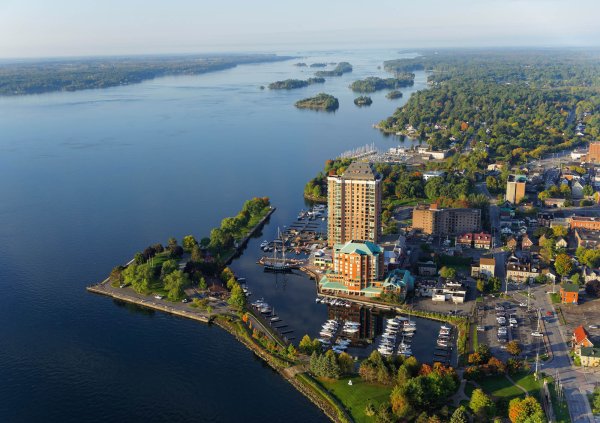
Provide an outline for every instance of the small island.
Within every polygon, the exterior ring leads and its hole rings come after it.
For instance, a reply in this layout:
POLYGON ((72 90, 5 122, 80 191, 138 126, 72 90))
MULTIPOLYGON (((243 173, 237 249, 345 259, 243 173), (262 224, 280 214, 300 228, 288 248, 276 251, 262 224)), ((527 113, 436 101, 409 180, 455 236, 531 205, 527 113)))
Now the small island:
POLYGON ((355 81, 348 87, 357 92, 373 92, 384 89, 393 89, 401 87, 412 86, 414 83, 414 74, 404 74, 397 78, 389 78, 369 77, 362 80, 355 81))
POLYGON ((303 62, 297 62, 299 63, 295 63, 294 66, 301 67, 307 67, 307 64, 303 62))
POLYGON ((366 96, 360 96, 354 99, 354 104, 361 107, 364 106, 368 106, 372 104, 372 100, 370 97, 366 96))
POLYGON ((401 92, 397 90, 392 90, 386 94, 386 98, 391 99, 403 98, 401 97, 403 96, 402 92, 401 92))
POLYGON ((274 82, 268 85, 268 89, 287 89, 287 90, 306 87, 306 86, 318 83, 324 83, 326 79, 318 77, 314 77, 307 80, 291 79, 280 81, 274 82))
POLYGON ((338 99, 328 94, 324 93, 320 93, 314 97, 304 99, 296 102, 295 105, 297 108, 304 109, 320 110, 329 111, 334 111, 339 108, 339 104, 338 99))
POLYGON ((313 63, 309 66, 312 68, 323 68, 327 66, 327 63, 313 63))
POLYGON ((347 62, 339 62, 336 67, 332 70, 326 71, 318 71, 314 74, 318 77, 325 77, 340 76, 346 73, 352 72, 353 69, 351 64, 347 62))

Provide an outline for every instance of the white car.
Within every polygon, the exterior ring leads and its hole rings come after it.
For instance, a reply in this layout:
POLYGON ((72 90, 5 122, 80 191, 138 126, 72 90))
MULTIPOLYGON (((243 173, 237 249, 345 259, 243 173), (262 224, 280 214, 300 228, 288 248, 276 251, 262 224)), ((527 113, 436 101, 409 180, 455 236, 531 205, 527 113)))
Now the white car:
POLYGON ((600 327, 597 325, 589 325, 589 328, 592 329, 597 329, 600 327))
POLYGON ((154 297, 155 299, 159 299, 159 300, 163 299, 163 296, 159 295, 155 295, 154 297))
POLYGON ((543 337, 543 333, 536 331, 531 333, 531 336, 536 337, 543 337))

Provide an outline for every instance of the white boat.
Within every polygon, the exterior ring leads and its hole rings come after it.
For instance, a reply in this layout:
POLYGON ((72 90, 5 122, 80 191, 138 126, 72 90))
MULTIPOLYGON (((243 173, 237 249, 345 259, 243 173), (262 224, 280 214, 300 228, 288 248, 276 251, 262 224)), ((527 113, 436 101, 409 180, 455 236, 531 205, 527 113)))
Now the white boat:
POLYGON ((415 327, 410 326, 406 327, 406 325, 403 330, 406 332, 413 332, 417 330, 417 328, 415 327))
POLYGON ((444 330, 448 330, 448 331, 452 329, 451 327, 452 326, 442 325, 440 329, 444 330))
POLYGON ((266 240, 265 240, 260 244, 260 248, 263 249, 269 245, 269 242, 266 240))

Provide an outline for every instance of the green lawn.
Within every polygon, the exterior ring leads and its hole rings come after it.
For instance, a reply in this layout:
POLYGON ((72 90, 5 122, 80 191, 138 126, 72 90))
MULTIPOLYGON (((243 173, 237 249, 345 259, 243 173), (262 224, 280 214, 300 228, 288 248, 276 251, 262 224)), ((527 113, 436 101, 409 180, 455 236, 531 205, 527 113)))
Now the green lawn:
POLYGON ((478 347, 478 337, 477 326, 475 325, 473 325, 472 330, 472 347, 473 351, 477 351, 478 347))
MULTIPOLYGON (((509 381, 505 376, 501 375, 502 376, 496 376, 486 377, 478 382, 487 393, 497 398, 504 398, 509 400, 515 397, 524 395, 523 391, 509 381)), ((526 374, 525 373, 518 375, 512 375, 511 378, 519 385, 528 391, 530 395, 538 396, 541 388, 541 381, 536 381, 533 374, 526 374)))
POLYGON ((338 380, 320 380, 320 383, 340 401, 351 414, 355 422, 373 422, 371 417, 366 416, 364 412, 367 404, 371 401, 377 409, 381 403, 389 401, 389 396, 393 387, 363 382, 358 376, 353 378, 345 378, 338 380), (352 386, 348 385, 348 380, 352 380, 352 386))
POLYGON ((560 294, 556 293, 549 293, 550 297, 553 304, 557 304, 560 303, 560 294))

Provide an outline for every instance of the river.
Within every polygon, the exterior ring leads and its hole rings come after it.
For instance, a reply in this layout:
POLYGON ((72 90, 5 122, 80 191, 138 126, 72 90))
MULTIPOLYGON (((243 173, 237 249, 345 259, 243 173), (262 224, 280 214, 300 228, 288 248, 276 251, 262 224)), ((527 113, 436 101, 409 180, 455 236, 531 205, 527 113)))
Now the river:
MULTIPOLYGON (((384 60, 401 57, 393 50, 372 51, 280 52, 304 57, 286 62, 249 65, 197 76, 166 77, 135 85, 69 93, 56 93, 0 99, 0 287, 0 422, 85 422, 126 421, 130 422, 320 421, 328 420, 293 388, 222 330, 163 314, 141 311, 86 292, 85 287, 104 278, 115 264, 123 263, 147 245, 192 233, 201 238, 224 217, 236 214, 245 200, 253 196, 268 196, 277 209, 261 238, 272 239, 278 226, 287 225, 305 205, 302 196, 304 184, 322 168, 324 161, 342 152, 373 142, 383 150, 399 143, 373 129, 372 125, 390 114, 416 90, 425 88, 425 75, 418 72, 415 87, 403 89, 404 99, 387 100, 384 91, 372 94, 373 106, 358 108, 351 101, 357 96, 346 87, 356 79, 373 75, 388 76, 380 67, 384 60), (287 78, 308 78, 316 69, 293 67, 293 62, 338 62, 344 60, 353 64, 354 71, 321 84, 290 91, 260 90, 260 85, 287 78), (340 107, 334 114, 297 110, 294 101, 323 91, 339 97, 340 107)), ((314 283, 302 276, 291 276, 284 282, 265 276, 255 263, 261 239, 255 239, 232 267, 246 278, 255 293, 268 299, 294 330, 314 334, 328 314, 324 306, 315 304, 314 283)))

